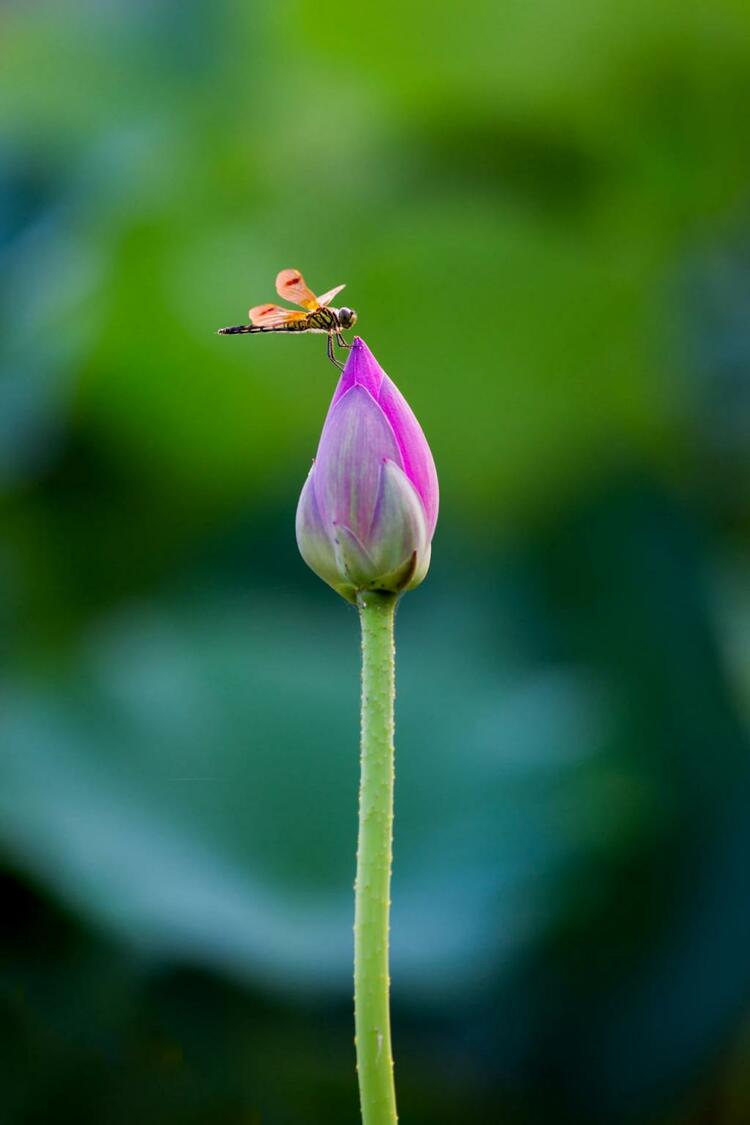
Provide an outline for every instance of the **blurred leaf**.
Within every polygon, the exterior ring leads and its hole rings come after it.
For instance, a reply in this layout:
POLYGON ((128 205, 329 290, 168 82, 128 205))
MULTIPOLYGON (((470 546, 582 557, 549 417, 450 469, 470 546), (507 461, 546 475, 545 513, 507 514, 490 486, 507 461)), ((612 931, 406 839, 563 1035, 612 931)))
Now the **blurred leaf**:
MULTIPOLYGON (((293 605, 264 602, 197 606, 167 615, 145 606, 112 621, 90 639, 59 687, 8 687, 1 730, 6 750, 3 760, 2 836, 19 863, 55 888, 68 902, 144 948, 278 981, 348 988, 358 762, 356 743, 356 616, 338 610, 338 625, 306 615, 302 634, 293 605)), ((578 841, 570 823, 557 820, 559 773, 587 768, 597 786, 603 717, 596 693, 578 675, 553 672, 508 685, 501 695, 490 669, 461 674, 449 652, 423 638, 427 660, 415 653, 403 671, 399 716, 399 818, 394 927, 394 972, 426 986, 450 976, 453 988, 464 989, 544 923, 546 882, 578 841), (545 778, 551 769, 558 780, 548 791, 545 778)), ((461 630, 476 631, 480 622, 473 611, 461 630)), ((616 819, 607 830, 619 847, 616 819)))

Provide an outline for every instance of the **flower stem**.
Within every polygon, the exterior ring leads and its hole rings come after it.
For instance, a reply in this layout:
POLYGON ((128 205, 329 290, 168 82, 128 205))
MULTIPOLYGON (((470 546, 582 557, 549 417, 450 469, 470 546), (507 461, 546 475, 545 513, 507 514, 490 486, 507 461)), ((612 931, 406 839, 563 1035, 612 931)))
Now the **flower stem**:
POLYGON ((372 592, 358 594, 362 641, 361 763, 357 865, 355 892, 355 1018, 357 1065, 363 1125, 395 1125, 397 1119, 390 1031, 388 950, 392 848, 394 761, 394 616, 398 595, 372 592))

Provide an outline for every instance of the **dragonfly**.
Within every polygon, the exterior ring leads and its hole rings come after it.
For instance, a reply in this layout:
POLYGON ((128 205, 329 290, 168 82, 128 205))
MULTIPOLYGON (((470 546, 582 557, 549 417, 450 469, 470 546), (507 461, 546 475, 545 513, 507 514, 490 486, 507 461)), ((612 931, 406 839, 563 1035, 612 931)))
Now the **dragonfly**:
POLYGON ((357 313, 349 307, 333 308, 330 303, 346 286, 340 285, 317 297, 308 286, 299 270, 289 268, 279 272, 276 279, 276 291, 281 298, 299 306, 304 312, 269 303, 250 308, 248 315, 249 324, 218 329, 219 334, 226 335, 274 332, 288 332, 323 333, 327 335, 328 358, 340 369, 344 368, 334 354, 334 339, 341 348, 349 347, 341 332, 350 328, 356 323, 357 313))

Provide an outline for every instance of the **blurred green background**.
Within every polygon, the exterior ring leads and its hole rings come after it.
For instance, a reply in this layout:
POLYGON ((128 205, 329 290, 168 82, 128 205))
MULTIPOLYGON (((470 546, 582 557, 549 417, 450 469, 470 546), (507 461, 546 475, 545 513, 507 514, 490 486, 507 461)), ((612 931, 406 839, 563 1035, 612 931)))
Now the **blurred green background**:
POLYGON ((319 338, 218 338, 214 331, 270 298, 278 269, 299 266, 318 292, 344 281, 363 336, 413 405, 431 442, 442 483, 442 509, 428 582, 401 605, 393 942, 394 1035, 401 1114, 405 1124, 742 1125, 750 1120, 750 587, 747 550, 750 533, 750 11, 741 0, 689 5, 671 0, 344 5, 236 0, 7 0, 0 4, 0 647, 0 756, 2 1121, 14 1125, 292 1125, 357 1121, 351 1013, 351 929, 356 819, 358 643, 356 614, 308 572, 295 550, 293 513, 336 379, 319 338))

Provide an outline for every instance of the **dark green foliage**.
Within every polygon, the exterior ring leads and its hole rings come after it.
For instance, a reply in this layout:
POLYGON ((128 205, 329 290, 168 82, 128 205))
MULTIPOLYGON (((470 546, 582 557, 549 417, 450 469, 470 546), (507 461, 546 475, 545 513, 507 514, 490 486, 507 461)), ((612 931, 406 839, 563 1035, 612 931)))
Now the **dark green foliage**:
POLYGON ((362 334, 415 407, 435 453, 444 497, 429 579, 400 609, 393 961, 394 1041, 403 1121, 487 1125, 742 1125, 750 1114, 747 1082, 750 921, 747 710, 750 690, 748 584, 750 369, 748 236, 750 19, 739 4, 472 5, 380 4, 321 19, 319 4, 48 2, 2 5, 0 91, 0 836, 4 864, 0 986, 4 1066, 2 1118, 11 1124, 295 1125, 356 1120, 351 1011, 351 922, 355 840, 358 646, 356 618, 308 572, 294 548, 293 516, 335 378, 319 339, 218 338, 214 331, 270 298, 277 269, 298 266, 319 291, 344 281, 362 334))

